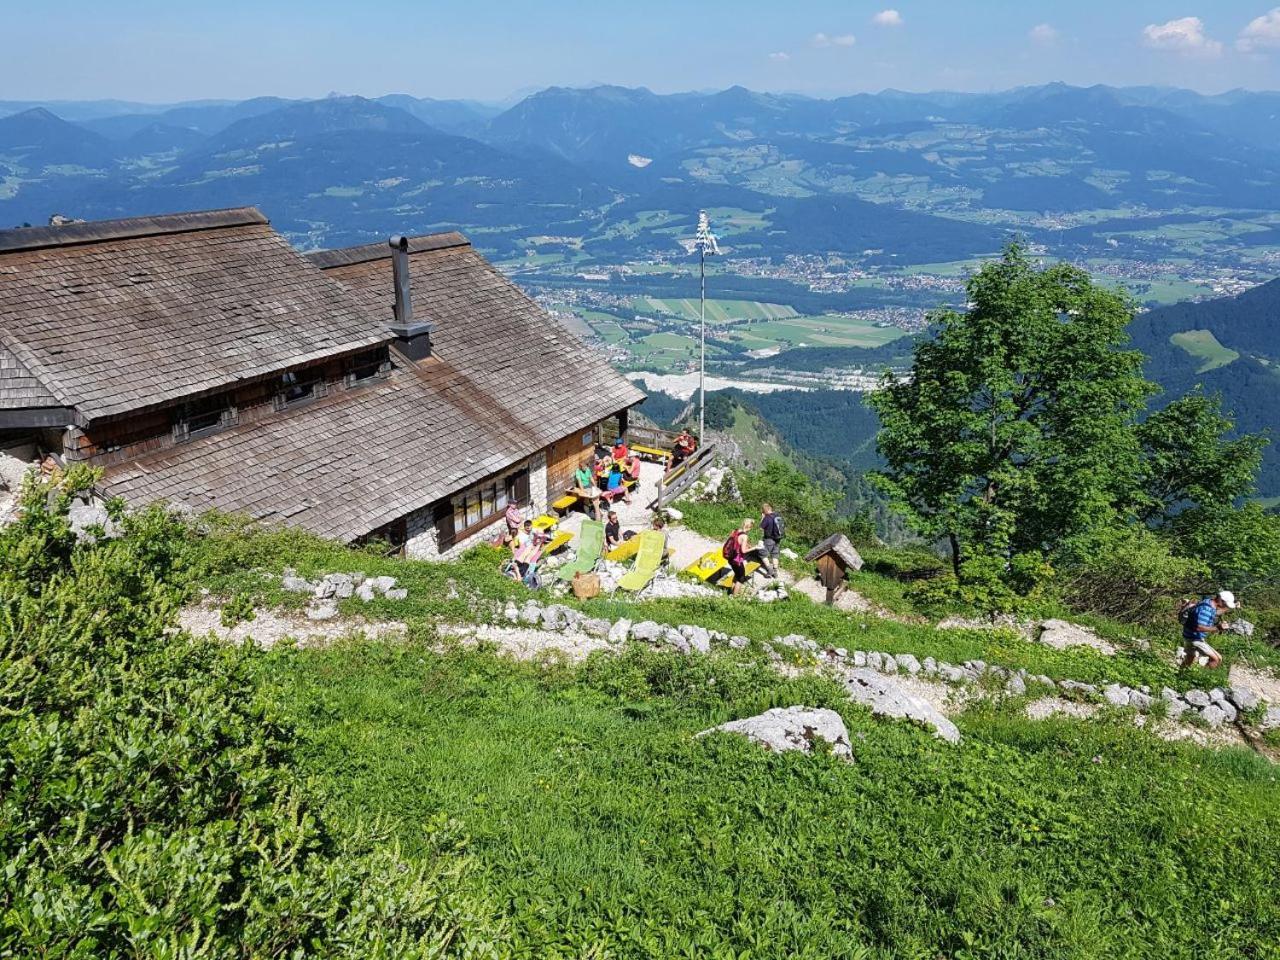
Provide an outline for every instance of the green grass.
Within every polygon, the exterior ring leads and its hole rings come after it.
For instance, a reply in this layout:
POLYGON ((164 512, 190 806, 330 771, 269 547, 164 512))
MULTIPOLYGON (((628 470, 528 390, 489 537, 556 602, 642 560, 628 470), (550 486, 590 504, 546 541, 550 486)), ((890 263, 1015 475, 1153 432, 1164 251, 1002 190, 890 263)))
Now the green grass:
POLYGON ((1230 364, 1239 358, 1239 353, 1222 345, 1209 330, 1192 330, 1171 334, 1170 342, 1201 362, 1197 372, 1206 372, 1230 364))
POLYGON ((523 667, 482 652, 438 654, 424 646, 359 643, 318 650, 278 650, 263 668, 304 735, 302 762, 343 822, 385 819, 408 857, 430 856, 427 827, 441 810, 461 821, 478 868, 469 881, 499 904, 520 957, 901 958, 1199 958, 1274 957, 1280 931, 1273 881, 1280 866, 1280 798, 1275 769, 1254 755, 1165 744, 1118 722, 1029 722, 995 706, 959 718, 965 742, 951 747, 906 724, 876 722, 821 680, 787 680, 726 655, 692 659, 643 651, 595 658, 580 669, 523 667), (772 755, 732 735, 695 740, 694 733, 727 719, 788 702, 835 706, 849 724, 856 760, 849 765, 825 756, 772 755))

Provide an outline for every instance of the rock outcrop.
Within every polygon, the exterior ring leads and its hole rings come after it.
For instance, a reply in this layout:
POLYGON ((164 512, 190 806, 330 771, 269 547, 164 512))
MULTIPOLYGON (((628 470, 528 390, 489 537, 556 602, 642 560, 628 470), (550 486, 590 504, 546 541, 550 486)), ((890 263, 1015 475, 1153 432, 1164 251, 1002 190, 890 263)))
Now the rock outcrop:
POLYGON ((852 750, 847 729, 839 714, 832 710, 799 706, 773 708, 753 717, 732 721, 698 733, 699 737, 716 732, 738 733, 776 753, 791 751, 814 752, 815 742, 821 740, 828 744, 832 754, 846 760, 852 759, 852 750))

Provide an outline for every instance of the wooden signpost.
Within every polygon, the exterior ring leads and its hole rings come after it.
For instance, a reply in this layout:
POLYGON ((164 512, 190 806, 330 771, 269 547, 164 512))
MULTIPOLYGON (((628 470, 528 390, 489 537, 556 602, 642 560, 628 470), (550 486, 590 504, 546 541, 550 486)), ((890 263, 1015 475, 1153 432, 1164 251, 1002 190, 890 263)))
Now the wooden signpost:
POLYGON ((832 605, 840 591, 844 589, 847 573, 851 570, 856 571, 862 568, 863 560, 844 534, 834 534, 819 544, 805 556, 805 561, 817 563, 818 578, 826 589, 826 605, 832 605))

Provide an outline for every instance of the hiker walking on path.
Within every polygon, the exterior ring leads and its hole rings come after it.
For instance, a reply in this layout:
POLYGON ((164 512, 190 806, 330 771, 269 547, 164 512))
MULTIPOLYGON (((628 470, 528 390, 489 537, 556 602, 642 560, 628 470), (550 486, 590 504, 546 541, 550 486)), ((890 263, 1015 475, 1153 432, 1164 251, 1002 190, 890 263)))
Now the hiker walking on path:
POLYGON ((762 538, 760 553, 766 575, 772 579, 777 579, 780 544, 784 534, 784 524, 781 517, 775 512, 769 503, 761 503, 762 517, 760 522, 762 538))
POLYGON ((1208 669, 1216 669, 1222 664, 1222 657, 1207 641, 1208 633, 1222 633, 1225 629, 1219 622, 1222 611, 1237 608, 1237 602, 1232 591, 1222 590, 1212 597, 1205 597, 1197 603, 1185 605, 1178 614, 1184 628, 1182 633, 1184 654, 1180 666, 1185 669, 1195 663, 1199 655, 1202 654, 1209 658, 1208 669))
POLYGON ((746 555, 750 548, 748 534, 754 525, 752 519, 748 518, 726 540, 722 548, 722 555, 732 570, 733 576, 732 594, 736 596, 740 593, 742 587, 748 580, 746 569, 746 555))

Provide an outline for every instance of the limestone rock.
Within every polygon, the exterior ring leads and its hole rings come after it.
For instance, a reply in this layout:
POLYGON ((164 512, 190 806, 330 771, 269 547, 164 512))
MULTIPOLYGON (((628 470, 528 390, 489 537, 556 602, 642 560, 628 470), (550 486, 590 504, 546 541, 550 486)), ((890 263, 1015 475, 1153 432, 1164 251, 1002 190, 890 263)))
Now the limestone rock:
MULTIPOLYGON (((503 612, 503 616, 506 621, 513 624, 519 622, 520 616, 519 609, 513 602, 508 601, 505 606, 503 612)), ((363 583, 361 586, 365 586, 363 583)))
POLYGON ((338 614, 338 608, 336 599, 330 598, 320 598, 313 601, 307 610, 307 618, 314 621, 323 621, 335 618, 338 614))
POLYGON ((292 568, 286 568, 281 579, 281 586, 285 591, 297 593, 312 593, 316 585, 307 580, 298 576, 296 570, 292 568))
POLYGON ((687 640, 690 647, 695 651, 702 654, 710 653, 711 646, 711 637, 708 630, 698 625, 680 625, 679 630, 680 634, 687 640))
POLYGON ((1026 694, 1026 683, 1021 677, 1015 674, 1006 682, 1006 689, 1009 694, 1016 696, 1022 696, 1026 694))
POLYGON ((662 626, 651 620, 646 620, 633 624, 630 629, 630 638, 633 640, 652 643, 658 640, 662 633, 662 626))
POLYGON ((1107 703, 1113 706, 1120 707, 1125 707, 1129 706, 1129 692, 1126 688, 1117 684, 1111 684, 1103 689, 1103 696, 1107 703))
POLYGON ((618 620, 612 624, 606 638, 611 645, 620 645, 626 642, 633 623, 628 619, 623 618, 618 620))
POLYGON ((1269 706, 1258 725, 1258 729, 1263 732, 1280 729, 1280 706, 1269 706))
POLYGON ((960 741, 960 734, 955 725, 927 701, 910 695, 896 680, 868 669, 855 669, 849 674, 846 684, 851 700, 869 707, 875 715, 899 719, 908 719, 922 724, 933 730, 936 736, 953 743, 960 741))
POLYGON ((1084 646, 1090 647, 1106 655, 1114 655, 1116 651, 1115 647, 1101 638, 1091 629, 1062 620, 1051 619, 1041 622, 1038 637, 1038 642, 1056 649, 1067 649, 1071 647, 1084 646))
POLYGON ((395 588, 385 591, 385 597, 390 600, 403 600, 407 598, 408 592, 406 588, 395 588))
POLYGON ((376 593, 385 594, 387 590, 393 589, 396 585, 396 578, 389 576, 378 576, 368 581, 376 593))
POLYGON ((110 516, 103 504, 76 499, 68 506, 67 518, 71 532, 76 536, 77 541, 91 543, 95 543, 100 534, 104 539, 112 539, 121 536, 121 528, 110 516))
POLYGON ((1200 711, 1200 716, 1209 726, 1214 727, 1221 726, 1226 720, 1226 713, 1218 704, 1209 704, 1200 711))
POLYGON ((1259 695, 1249 688, 1242 686, 1233 686, 1227 690, 1227 698, 1239 711, 1244 712, 1254 709, 1260 702, 1259 695))
POLYGON ((1185 692, 1183 699, 1192 706, 1198 708, 1204 708, 1209 706, 1212 701, 1209 694, 1202 689, 1194 688, 1185 692))
POLYGON ((613 625, 606 619, 583 617, 578 624, 578 629, 583 633, 589 636, 600 639, 604 639, 608 638, 613 625))
POLYGON ((1226 631, 1247 637, 1253 637, 1255 630, 1255 626, 1252 622, 1242 619, 1236 619, 1226 626, 1226 631))
POLYGON ((744 636, 735 635, 729 637, 728 644, 733 649, 744 649, 750 645, 750 639, 744 636))
POLYGON ((370 602, 375 599, 375 594, 372 586, 370 582, 364 581, 355 589, 355 596, 363 602, 370 602))
POLYGON ((702 732, 697 736, 703 736, 715 732, 726 732, 740 734, 774 752, 801 751, 807 753, 813 753, 815 740, 821 739, 830 745, 831 754, 846 760, 852 759, 852 751, 846 726, 838 714, 832 710, 795 706, 783 708, 773 708, 753 717, 732 721, 702 732))

